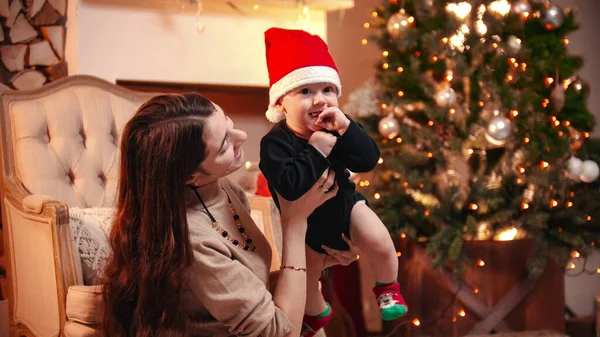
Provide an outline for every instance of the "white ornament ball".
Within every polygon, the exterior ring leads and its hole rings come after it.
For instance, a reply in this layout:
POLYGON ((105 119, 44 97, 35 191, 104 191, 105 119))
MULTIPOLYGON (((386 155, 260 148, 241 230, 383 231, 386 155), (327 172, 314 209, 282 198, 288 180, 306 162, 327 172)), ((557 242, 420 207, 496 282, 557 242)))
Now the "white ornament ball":
POLYGON ((532 11, 532 9, 531 5, 528 1, 524 0, 519 0, 521 1, 514 1, 511 6, 511 9, 515 14, 526 15, 528 16, 532 11))
POLYGON ((389 18, 386 26, 387 30, 391 37, 395 38, 399 38, 403 36, 407 30, 411 27, 411 22, 410 17, 406 14, 404 10, 400 10, 399 12, 394 14, 389 18))
POLYGON ((434 94, 434 98, 436 102, 437 105, 441 107, 449 107, 455 104, 457 99, 456 94, 453 88, 449 86, 445 86, 440 89, 434 94))
POLYGON ((507 48, 511 54, 515 54, 519 53, 522 47, 522 40, 519 38, 513 35, 512 35, 508 37, 507 42, 507 48))
POLYGON ((499 115, 491 119, 487 127, 485 137, 491 144, 499 146, 504 145, 510 136, 512 132, 512 124, 511 120, 501 115, 499 115))
POLYGON ((381 119, 378 124, 378 130, 382 136, 391 139, 395 138, 399 134, 400 128, 399 121, 395 118, 393 113, 391 113, 381 119))
POLYGON ((582 171, 582 167, 583 161, 577 157, 571 156, 567 162, 567 167, 568 173, 571 178, 579 178, 580 175, 582 171))
POLYGON ((581 181, 588 183, 592 182, 597 179, 599 174, 600 174, 600 169, 598 165, 595 161, 589 160, 587 160, 582 163, 582 167, 580 177, 581 181))

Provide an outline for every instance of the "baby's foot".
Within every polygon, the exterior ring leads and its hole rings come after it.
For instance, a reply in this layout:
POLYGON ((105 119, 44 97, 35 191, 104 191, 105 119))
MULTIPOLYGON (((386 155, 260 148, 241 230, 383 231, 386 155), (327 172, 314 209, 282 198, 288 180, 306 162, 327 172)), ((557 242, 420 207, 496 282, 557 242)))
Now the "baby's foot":
POLYGON ((381 316, 383 320, 394 320, 406 314, 408 309, 402 295, 400 294, 399 283, 396 282, 388 285, 380 285, 373 288, 376 297, 381 310, 381 316))

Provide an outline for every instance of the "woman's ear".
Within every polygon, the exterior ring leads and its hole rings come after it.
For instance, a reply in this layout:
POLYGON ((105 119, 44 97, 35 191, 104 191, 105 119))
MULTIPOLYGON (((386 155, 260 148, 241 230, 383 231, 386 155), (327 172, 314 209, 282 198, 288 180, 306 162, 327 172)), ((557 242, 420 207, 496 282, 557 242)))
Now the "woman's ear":
POLYGON ((197 172, 192 173, 186 182, 186 185, 197 186, 199 186, 197 182, 201 179, 203 175, 201 172, 197 171, 197 172))

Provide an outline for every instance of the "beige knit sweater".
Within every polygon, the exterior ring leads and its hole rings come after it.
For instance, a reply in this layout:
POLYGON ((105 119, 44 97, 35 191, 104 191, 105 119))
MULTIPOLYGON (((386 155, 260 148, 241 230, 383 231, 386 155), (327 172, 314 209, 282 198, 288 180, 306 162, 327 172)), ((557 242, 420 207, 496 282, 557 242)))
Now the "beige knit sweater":
POLYGON ((266 239, 250 217, 250 208, 247 197, 241 188, 226 178, 221 178, 218 182, 202 187, 198 190, 209 211, 215 218, 220 227, 229 232, 232 239, 244 240, 233 217, 225 192, 229 197, 248 235, 256 246, 255 252, 246 251, 227 240, 213 227, 212 222, 199 202, 191 202, 188 207, 187 216, 190 234, 190 239, 194 252, 194 263, 190 272, 190 288, 184 295, 184 310, 190 313, 194 336, 220 337, 231 336, 257 336, 268 337, 285 336, 292 328, 290 321, 283 312, 275 305, 267 288, 271 257, 271 249, 266 239))

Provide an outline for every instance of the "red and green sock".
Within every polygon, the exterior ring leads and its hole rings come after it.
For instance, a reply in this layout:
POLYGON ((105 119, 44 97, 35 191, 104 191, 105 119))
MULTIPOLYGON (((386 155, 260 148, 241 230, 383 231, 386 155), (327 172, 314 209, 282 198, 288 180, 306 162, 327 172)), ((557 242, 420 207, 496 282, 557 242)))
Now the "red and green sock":
POLYGON ((317 316, 310 316, 305 314, 303 318, 303 322, 302 326, 301 337, 311 337, 315 335, 319 330, 327 325, 331 319, 332 315, 332 311, 328 302, 327 307, 325 311, 317 316))
POLYGON ((383 320, 394 320, 406 314, 408 310, 407 306, 400 292, 399 282, 387 283, 382 283, 376 282, 376 286, 372 289, 376 297, 381 310, 381 316, 383 320))

